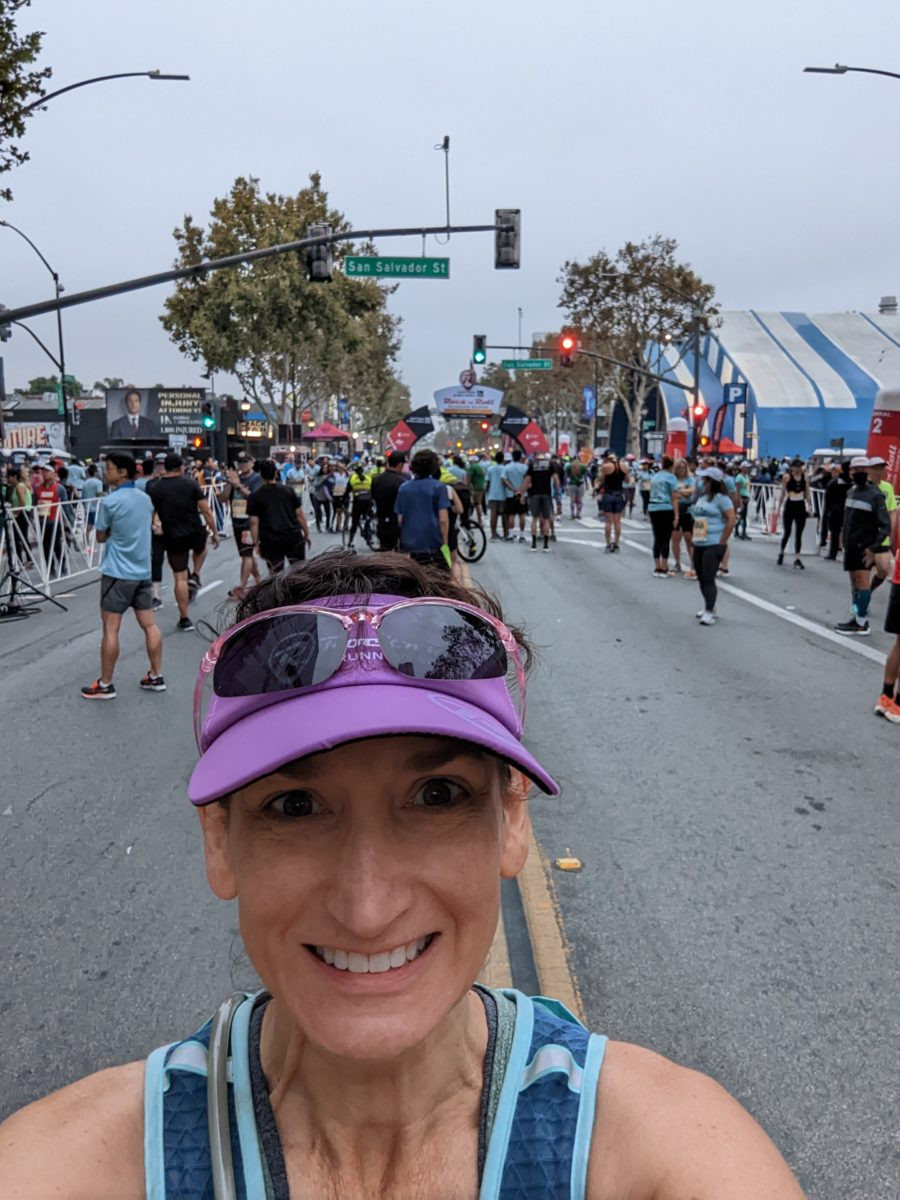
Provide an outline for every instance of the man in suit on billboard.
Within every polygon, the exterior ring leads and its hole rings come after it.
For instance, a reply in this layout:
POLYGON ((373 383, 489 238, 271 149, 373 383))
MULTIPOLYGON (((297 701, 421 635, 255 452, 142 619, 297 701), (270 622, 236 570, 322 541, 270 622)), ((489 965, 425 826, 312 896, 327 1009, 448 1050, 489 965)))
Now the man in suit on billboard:
POLYGON ((148 417, 141 415, 141 408, 142 402, 141 393, 136 389, 130 389, 125 395, 123 400, 124 414, 111 423, 109 433, 110 439, 130 440, 142 438, 155 438, 161 436, 157 423, 148 417))

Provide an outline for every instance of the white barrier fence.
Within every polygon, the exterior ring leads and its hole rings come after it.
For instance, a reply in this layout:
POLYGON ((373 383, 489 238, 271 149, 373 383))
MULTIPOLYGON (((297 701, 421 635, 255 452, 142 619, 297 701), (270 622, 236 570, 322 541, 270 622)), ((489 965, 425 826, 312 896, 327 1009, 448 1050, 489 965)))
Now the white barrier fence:
MULTIPOLYGON (((777 511, 781 486, 780 482, 768 484, 752 484, 747 519, 747 530, 759 535, 769 535, 780 538, 782 524, 780 516, 776 523, 773 519, 777 511)), ((803 534, 801 545, 801 554, 817 554, 820 542, 821 519, 824 512, 824 489, 811 489, 812 516, 808 518, 803 534)), ((789 550, 793 552, 794 543, 792 534, 789 550)))
MULTIPOLYGON (((42 591, 49 591, 52 584, 78 579, 100 569, 103 552, 102 544, 97 541, 94 526, 101 497, 88 500, 78 500, 34 506, 30 508, 6 507, 6 518, 0 527, 4 532, 0 542, 0 578, 6 578, 10 570, 26 582, 42 591)), ((216 498, 213 487, 207 487, 207 496, 220 531, 230 523, 228 509, 216 498)), ((8 599, 12 584, 7 580, 0 594, 0 603, 8 599)))

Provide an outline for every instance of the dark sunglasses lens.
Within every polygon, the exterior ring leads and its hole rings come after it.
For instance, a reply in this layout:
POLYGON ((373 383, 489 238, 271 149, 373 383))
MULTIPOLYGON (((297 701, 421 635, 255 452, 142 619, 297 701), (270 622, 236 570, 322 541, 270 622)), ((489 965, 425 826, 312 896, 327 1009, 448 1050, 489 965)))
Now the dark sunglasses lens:
POLYGON ((255 622, 236 633, 225 644, 214 669, 214 692, 221 697, 257 695, 312 686, 323 682, 335 674, 341 663, 347 644, 347 634, 338 618, 316 613, 288 613, 255 622))
POLYGON ((446 605, 405 606, 387 614, 378 627, 379 640, 386 659, 398 671, 416 679, 470 680, 504 677, 507 669, 507 655, 497 632, 491 624, 482 618, 446 605))

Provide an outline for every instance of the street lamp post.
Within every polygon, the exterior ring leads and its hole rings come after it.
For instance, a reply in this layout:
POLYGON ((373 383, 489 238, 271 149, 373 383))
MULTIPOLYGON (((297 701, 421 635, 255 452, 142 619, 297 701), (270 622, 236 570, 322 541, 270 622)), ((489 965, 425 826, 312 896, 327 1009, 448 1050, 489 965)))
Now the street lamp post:
MULTIPOLYGON (((65 367, 63 333, 61 315, 61 308, 56 311, 59 354, 58 364, 60 376, 60 392, 64 425, 65 448, 70 451, 72 447, 70 416, 65 384, 65 367)), ((64 289, 60 283, 58 274, 35 244, 22 230, 5 220, 0 220, 0 225, 8 228, 19 235, 32 249, 40 259, 51 275, 54 285, 57 300, 64 289)))
POLYGON ((842 75, 850 72, 859 73, 865 73, 885 76, 900 79, 900 73, 879 69, 857 67, 853 67, 842 64, 836 64, 832 67, 806 67, 802 70, 806 73, 837 74, 842 75))
POLYGON ((70 91, 99 82, 123 78, 136 77, 144 77, 159 81, 190 81, 190 76, 182 74, 164 73, 155 69, 146 71, 113 73, 80 81, 44 95, 25 107, 23 111, 27 113, 41 107, 50 100, 70 91))

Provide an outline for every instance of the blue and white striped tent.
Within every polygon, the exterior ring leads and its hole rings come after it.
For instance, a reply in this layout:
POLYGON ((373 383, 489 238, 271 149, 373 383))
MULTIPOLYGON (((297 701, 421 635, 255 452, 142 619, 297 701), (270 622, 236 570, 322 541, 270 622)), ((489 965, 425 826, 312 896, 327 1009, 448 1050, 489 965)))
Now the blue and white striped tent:
MULTIPOLYGON (((711 429, 728 383, 747 383, 749 392, 745 418, 743 405, 728 406, 722 434, 757 456, 809 455, 816 448, 827 447, 832 439, 843 437, 846 447, 865 447, 873 403, 880 387, 900 387, 900 315, 856 312, 812 315, 795 312, 746 311, 722 313, 722 325, 704 337, 701 349, 701 395, 709 410, 706 428, 711 429)), ((655 369, 658 356, 660 374, 670 373, 682 383, 693 383, 693 356, 689 347, 679 363, 680 346, 658 347, 653 359, 655 369)), ((668 417, 680 416, 691 395, 664 383, 661 387, 668 417)))

